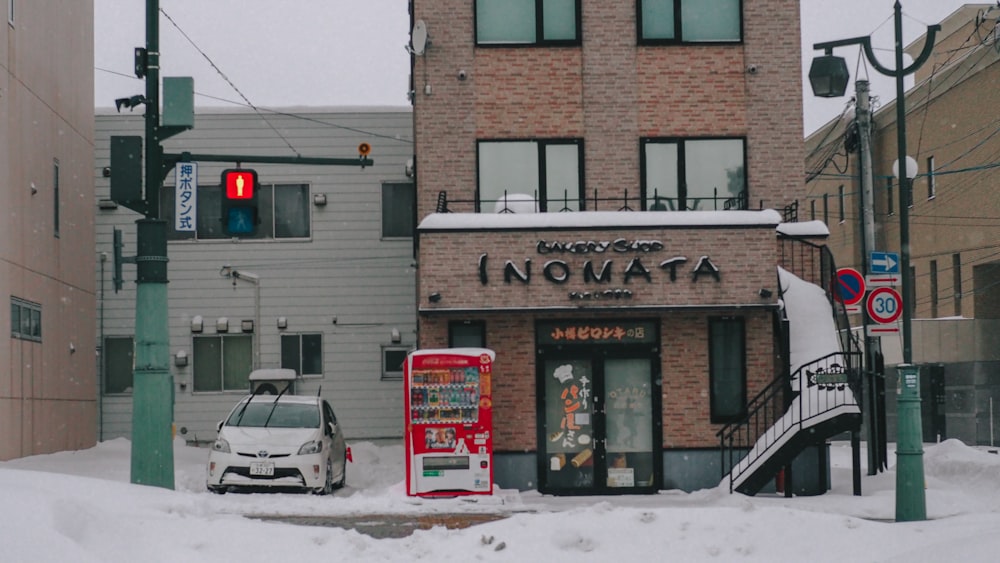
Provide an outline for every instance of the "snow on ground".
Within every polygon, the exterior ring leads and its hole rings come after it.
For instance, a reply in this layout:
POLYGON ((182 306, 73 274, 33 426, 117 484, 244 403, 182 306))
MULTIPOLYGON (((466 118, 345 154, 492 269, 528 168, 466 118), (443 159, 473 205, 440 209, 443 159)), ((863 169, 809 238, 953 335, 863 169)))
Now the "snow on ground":
POLYGON ((873 476, 863 475, 863 496, 851 496, 850 446, 836 441, 831 447, 833 490, 816 497, 742 496, 718 488, 688 493, 669 491, 643 496, 558 497, 499 489, 492 498, 420 499, 405 496, 403 446, 353 442, 354 463, 349 466, 348 486, 331 497, 283 494, 209 494, 203 486, 207 451, 175 442, 175 490, 129 484, 130 441, 118 438, 84 451, 56 453, 0 462, 0 540, 5 562, 242 562, 308 560, 408 562, 529 561, 561 562, 658 560, 779 562, 790 561, 937 562, 949 560, 968 562, 997 561, 1000 554, 1000 457, 994 448, 971 448, 955 440, 925 445, 927 522, 895 523, 894 470, 873 476), (438 527, 398 539, 374 539, 357 531, 257 521, 243 515, 308 515, 421 514, 452 512, 494 512, 510 517, 458 531, 438 527))

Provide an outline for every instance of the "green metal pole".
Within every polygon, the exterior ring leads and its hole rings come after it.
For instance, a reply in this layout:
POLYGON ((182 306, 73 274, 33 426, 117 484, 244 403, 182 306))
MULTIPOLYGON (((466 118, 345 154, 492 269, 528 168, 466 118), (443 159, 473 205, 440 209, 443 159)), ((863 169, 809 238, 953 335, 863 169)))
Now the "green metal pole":
POLYGON ((167 314, 167 283, 166 222, 158 219, 141 219, 136 222, 138 230, 136 320, 135 339, 131 468, 131 482, 174 489, 173 427, 174 379, 169 370, 169 336, 167 314))
POLYGON ((146 80, 145 197, 148 217, 137 221, 137 276, 131 465, 131 482, 174 489, 173 427, 174 386, 169 367, 169 335, 167 311, 167 263, 166 222, 158 219, 159 188, 162 178, 162 151, 159 135, 159 103, 158 0, 147 0, 146 12, 147 58, 146 80))
POLYGON ((894 6, 895 59, 896 71, 896 109, 899 182, 900 250, 900 264, 902 283, 902 303, 903 361, 897 368, 897 373, 900 378, 897 397, 897 455, 896 478, 896 521, 926 520, 922 438, 919 369, 912 365, 912 346, 911 321, 913 304, 911 300, 913 280, 910 271, 909 206, 911 182, 906 171, 906 157, 905 98, 903 52, 901 6, 898 0, 894 6))
POLYGON ((897 389, 897 429, 896 500, 896 522, 926 520, 925 481, 923 462, 919 367, 907 364, 901 364, 896 368, 899 379, 897 389))

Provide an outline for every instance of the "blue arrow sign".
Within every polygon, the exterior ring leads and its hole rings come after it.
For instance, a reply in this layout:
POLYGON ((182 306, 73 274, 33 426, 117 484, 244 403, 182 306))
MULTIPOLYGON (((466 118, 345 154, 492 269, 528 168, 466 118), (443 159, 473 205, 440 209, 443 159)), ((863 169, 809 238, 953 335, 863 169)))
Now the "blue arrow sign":
POLYGON ((899 267, 899 257, 898 253, 886 252, 870 252, 870 273, 875 274, 898 274, 900 270, 899 267))

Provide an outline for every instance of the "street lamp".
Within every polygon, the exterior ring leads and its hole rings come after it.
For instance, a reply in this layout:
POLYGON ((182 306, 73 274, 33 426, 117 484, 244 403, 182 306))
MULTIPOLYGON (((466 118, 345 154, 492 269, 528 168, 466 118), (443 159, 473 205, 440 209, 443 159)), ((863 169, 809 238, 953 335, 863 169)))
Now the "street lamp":
MULTIPOLYGON (((901 180, 899 194, 900 236, 900 263, 903 295, 902 306, 903 362, 896 368, 900 378, 897 442, 896 521, 925 520, 926 514, 922 457, 922 441, 920 421, 919 372, 912 364, 912 344, 911 323, 913 302, 909 298, 913 282, 909 265, 910 252, 909 237, 909 197, 910 183, 907 179, 904 186, 901 180)), ((932 54, 936 34, 940 29, 940 25, 928 25, 925 43, 919 56, 906 68, 903 63, 901 4, 896 0, 894 8, 895 69, 890 69, 880 64, 874 55, 870 36, 814 44, 814 49, 824 51, 824 56, 814 59, 809 76, 815 95, 825 97, 843 95, 847 81, 842 75, 847 65, 842 59, 837 63, 831 51, 836 47, 860 44, 867 59, 880 74, 896 78, 896 115, 898 163, 907 163, 905 120, 905 91, 903 78, 917 70, 932 54)), ((907 169, 904 175, 909 176, 907 169)))

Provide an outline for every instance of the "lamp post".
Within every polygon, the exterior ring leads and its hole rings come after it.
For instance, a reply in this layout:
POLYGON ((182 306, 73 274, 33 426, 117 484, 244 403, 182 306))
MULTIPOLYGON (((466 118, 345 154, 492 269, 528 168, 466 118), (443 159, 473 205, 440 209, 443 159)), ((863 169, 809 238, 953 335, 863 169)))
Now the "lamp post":
MULTIPOLYGON (((922 437, 920 433, 919 372, 912 364, 912 344, 911 323, 913 302, 910 298, 913 280, 910 274, 909 215, 909 194, 911 187, 908 177, 904 185, 902 178, 909 175, 909 170, 900 174, 899 206, 900 224, 900 263, 903 295, 902 306, 903 362, 897 369, 900 379, 907 382, 906 386, 901 385, 897 395, 900 407, 897 411, 898 419, 896 489, 896 521, 926 520, 922 456, 922 437)), ((860 45, 867 59, 880 74, 896 78, 896 114, 898 166, 906 166, 905 96, 904 77, 916 71, 929 57, 933 49, 936 34, 940 29, 939 25, 928 26, 925 43, 919 56, 906 68, 903 64, 901 5, 897 0, 894 8, 895 70, 881 65, 874 55, 870 36, 866 36, 815 44, 813 49, 824 50, 824 55, 813 60, 809 75, 814 94, 821 97, 839 97, 845 94, 848 77, 846 63, 843 58, 833 56, 832 52, 835 47, 860 45)))

